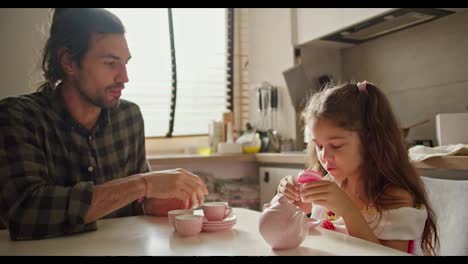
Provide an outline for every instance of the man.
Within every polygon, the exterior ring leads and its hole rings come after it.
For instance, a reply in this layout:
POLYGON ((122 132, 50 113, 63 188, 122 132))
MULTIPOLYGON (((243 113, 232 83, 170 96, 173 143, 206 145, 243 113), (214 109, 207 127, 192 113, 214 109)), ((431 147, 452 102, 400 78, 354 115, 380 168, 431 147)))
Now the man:
POLYGON ((115 217, 141 214, 162 215, 171 209, 195 207, 203 203, 208 189, 199 177, 182 169, 150 172, 145 153, 143 119, 138 105, 119 98, 128 80, 126 65, 131 57, 124 34, 126 29, 115 15, 104 9, 56 9, 53 15, 49 38, 44 49, 42 63, 45 80, 36 93, 3 99, 0 104, 0 221, 9 229, 11 240, 40 239, 98 229, 95 221, 103 217, 115 217), (139 203, 141 197, 147 197, 143 203, 139 203))

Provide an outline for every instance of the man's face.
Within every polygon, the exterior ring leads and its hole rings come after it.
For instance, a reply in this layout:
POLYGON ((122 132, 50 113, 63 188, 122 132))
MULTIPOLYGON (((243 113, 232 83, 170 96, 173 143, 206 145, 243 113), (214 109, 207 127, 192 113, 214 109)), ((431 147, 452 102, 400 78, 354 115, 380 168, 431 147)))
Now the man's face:
POLYGON ((126 65, 131 56, 130 55, 126 40, 124 34, 94 34, 91 39, 90 46, 86 54, 83 59, 81 66, 77 71, 73 78, 73 84, 78 90, 83 99, 89 103, 98 107, 105 108, 113 108, 118 106, 120 97, 125 84, 128 80, 126 65))

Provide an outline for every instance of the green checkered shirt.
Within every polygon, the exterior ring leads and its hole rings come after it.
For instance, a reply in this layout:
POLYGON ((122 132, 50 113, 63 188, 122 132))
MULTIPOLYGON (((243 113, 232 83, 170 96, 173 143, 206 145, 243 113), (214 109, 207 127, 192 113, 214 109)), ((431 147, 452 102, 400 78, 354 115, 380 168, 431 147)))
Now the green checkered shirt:
MULTIPOLYGON (((0 101, 0 222, 9 229, 11 240, 39 239, 93 230, 97 229, 96 223, 84 224, 84 220, 91 202, 93 186, 137 173, 150 171, 145 152, 143 119, 139 108, 136 104, 121 99, 119 106, 110 110, 103 110, 94 129, 89 131, 75 121, 66 109, 59 87, 54 91, 45 91, 14 97, 6 98, 0 101)), ((134 202, 106 216, 111 217, 127 216, 141 214, 141 207, 134 202)))

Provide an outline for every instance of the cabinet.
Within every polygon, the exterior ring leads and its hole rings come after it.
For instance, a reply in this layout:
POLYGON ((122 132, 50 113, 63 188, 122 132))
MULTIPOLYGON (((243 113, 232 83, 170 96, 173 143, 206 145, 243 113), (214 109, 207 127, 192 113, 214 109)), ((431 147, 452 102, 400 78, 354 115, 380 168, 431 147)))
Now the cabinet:
POLYGON ((394 9, 396 8, 345 8, 341 10, 342 22, 342 28, 344 28, 363 21, 382 14, 394 9))
POLYGON ((263 206, 263 204, 268 203, 273 197, 276 193, 278 185, 281 179, 287 175, 291 175, 296 176, 303 169, 297 168, 291 168, 273 167, 259 166, 260 194, 260 210, 263 206))
POLYGON ((331 33, 373 17, 396 9, 394 8, 298 8, 295 10, 297 33, 296 40, 294 45, 301 45, 309 41, 311 41, 327 35, 331 33))
POLYGON ((341 8, 299 8, 296 10, 297 26, 297 43, 293 43, 299 45, 326 35, 342 28, 343 23, 341 13, 341 8))

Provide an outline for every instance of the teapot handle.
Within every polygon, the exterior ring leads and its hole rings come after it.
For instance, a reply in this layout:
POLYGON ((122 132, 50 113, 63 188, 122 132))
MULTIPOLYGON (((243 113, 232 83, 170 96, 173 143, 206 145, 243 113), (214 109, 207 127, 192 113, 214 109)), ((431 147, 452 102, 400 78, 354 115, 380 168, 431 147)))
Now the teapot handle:
POLYGON ((279 202, 280 203, 282 203, 287 202, 287 198, 282 194, 276 194, 271 200, 271 201, 267 204, 272 205, 279 202))
POLYGON ((271 208, 271 204, 269 203, 267 203, 263 205, 262 212, 269 208, 270 206, 271 208))
POLYGON ((317 219, 313 218, 309 218, 308 220, 309 228, 313 228, 321 224, 322 222, 322 220, 317 219))
POLYGON ((283 194, 277 194, 275 198, 273 198, 272 202, 276 197, 277 199, 277 201, 281 203, 289 203, 287 197, 283 194))

